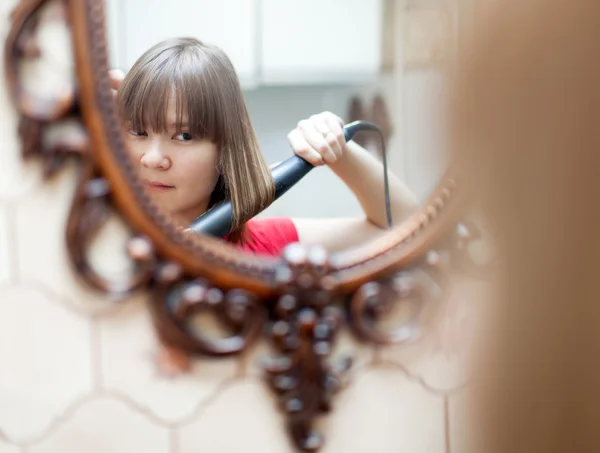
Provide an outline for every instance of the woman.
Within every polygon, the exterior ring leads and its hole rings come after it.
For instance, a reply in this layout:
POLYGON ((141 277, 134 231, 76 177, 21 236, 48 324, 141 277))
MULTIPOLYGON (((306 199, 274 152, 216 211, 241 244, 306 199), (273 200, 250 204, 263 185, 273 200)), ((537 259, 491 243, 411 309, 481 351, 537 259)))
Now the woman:
MULTIPOLYGON (((342 130, 343 120, 327 111, 301 121, 288 137, 293 152, 316 166, 327 165, 355 194, 365 213, 365 218, 349 219, 295 219, 283 218, 251 219, 274 200, 274 185, 269 168, 263 158, 244 101, 238 78, 231 62, 222 50, 192 38, 175 38, 158 43, 141 56, 121 83, 118 74, 112 73, 117 88, 117 100, 126 125, 129 148, 142 180, 159 206, 169 212, 175 222, 184 228, 218 201, 228 199, 232 201, 234 215, 232 233, 225 239, 254 254, 277 255, 291 242, 317 243, 332 251, 362 242, 387 226, 383 195, 383 166, 363 148, 352 142, 345 143, 342 130)), ((414 197, 396 177, 389 175, 393 219, 396 223, 405 217, 416 205, 414 197)))

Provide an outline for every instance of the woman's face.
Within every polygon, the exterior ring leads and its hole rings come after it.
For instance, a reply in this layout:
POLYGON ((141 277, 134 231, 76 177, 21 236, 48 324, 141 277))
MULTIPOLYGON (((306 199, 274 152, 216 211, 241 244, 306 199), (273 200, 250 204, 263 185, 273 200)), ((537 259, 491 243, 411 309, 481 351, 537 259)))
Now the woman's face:
POLYGON ((218 161, 218 146, 207 140, 196 140, 188 131, 184 116, 181 129, 177 129, 175 102, 171 99, 167 108, 167 131, 160 134, 150 130, 137 131, 129 129, 126 131, 127 143, 139 177, 160 209, 172 215, 174 221, 185 227, 207 210, 211 194, 216 184, 218 177, 217 165, 218 161))

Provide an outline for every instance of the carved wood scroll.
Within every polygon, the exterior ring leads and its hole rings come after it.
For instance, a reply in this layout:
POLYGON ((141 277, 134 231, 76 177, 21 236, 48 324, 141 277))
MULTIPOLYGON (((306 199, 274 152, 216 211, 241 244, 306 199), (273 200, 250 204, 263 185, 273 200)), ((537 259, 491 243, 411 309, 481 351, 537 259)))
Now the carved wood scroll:
POLYGON ((71 33, 77 78, 67 92, 45 100, 32 95, 25 89, 19 67, 24 60, 44 58, 35 34, 40 10, 48 0, 22 0, 12 14, 12 24, 5 46, 5 69, 9 91, 20 116, 19 132, 23 147, 23 157, 42 159, 48 179, 59 170, 68 157, 79 161, 79 180, 68 219, 66 235, 67 247, 76 272, 91 286, 114 297, 122 296, 145 289, 152 298, 150 306, 158 334, 165 346, 188 355, 228 356, 243 352, 260 336, 268 338, 277 354, 265 364, 266 380, 279 397, 292 440, 303 451, 317 451, 323 443, 322 437, 312 429, 315 419, 332 408, 332 400, 352 362, 351 358, 332 360, 331 353, 340 329, 349 329, 359 340, 380 345, 395 344, 414 340, 420 333, 418 320, 412 319, 388 332, 378 326, 393 307, 415 298, 423 305, 436 303, 444 292, 446 266, 467 262, 466 245, 473 237, 473 230, 457 223, 461 212, 457 186, 451 170, 416 215, 373 243, 329 256, 323 249, 293 244, 279 259, 261 259, 240 253, 231 246, 211 238, 184 236, 161 215, 144 195, 130 169, 109 87, 103 2, 94 0, 63 0, 57 2, 71 33), (109 281, 94 270, 85 256, 91 240, 111 213, 116 213, 130 225, 134 233, 126 248, 137 269, 134 275, 120 281, 109 281), (194 315, 202 311, 213 313, 230 332, 230 337, 213 339, 191 326, 194 315), (64 135, 50 147, 45 139, 51 128, 69 122, 80 132, 64 135))

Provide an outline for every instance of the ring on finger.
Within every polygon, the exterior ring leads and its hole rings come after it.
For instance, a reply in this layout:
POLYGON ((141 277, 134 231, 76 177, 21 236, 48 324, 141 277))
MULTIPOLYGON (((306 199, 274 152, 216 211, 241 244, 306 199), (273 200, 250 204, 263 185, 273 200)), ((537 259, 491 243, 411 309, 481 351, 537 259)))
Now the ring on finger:
POLYGON ((318 123, 315 126, 317 131, 325 138, 330 131, 326 124, 318 123))

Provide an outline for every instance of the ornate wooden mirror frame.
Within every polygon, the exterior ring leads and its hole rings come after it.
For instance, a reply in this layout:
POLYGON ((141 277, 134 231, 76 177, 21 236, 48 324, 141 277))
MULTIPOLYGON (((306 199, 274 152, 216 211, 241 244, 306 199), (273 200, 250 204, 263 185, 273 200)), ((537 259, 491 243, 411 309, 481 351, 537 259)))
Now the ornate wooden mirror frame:
POLYGON ((321 248, 292 245, 278 259, 260 259, 237 251, 234 247, 214 238, 185 236, 152 206, 135 177, 128 159, 116 109, 110 89, 104 3, 96 0, 64 0, 76 63, 76 84, 62 97, 46 103, 29 95, 22 85, 18 65, 23 59, 39 57, 39 49, 33 37, 37 13, 46 0, 22 0, 14 12, 5 50, 5 63, 9 91, 20 114, 20 131, 24 156, 43 158, 48 177, 58 170, 67 156, 75 156, 80 164, 80 177, 67 224, 66 241, 75 269, 90 286, 114 296, 125 296, 137 290, 147 290, 151 297, 150 306, 160 340, 168 347, 193 355, 226 356, 242 352, 265 331, 279 354, 266 365, 269 384, 280 396, 291 436, 299 448, 312 452, 322 445, 321 437, 311 429, 315 418, 330 408, 331 397, 339 387, 341 374, 350 366, 350 362, 334 363, 329 356, 339 328, 348 327, 358 339, 380 345, 411 341, 419 334, 419 324, 411 321, 390 332, 378 328, 378 323, 394 305, 414 296, 423 303, 433 297, 430 286, 444 286, 444 266, 457 263, 465 257, 465 243, 474 238, 474 231, 458 223, 462 209, 452 166, 420 210, 404 223, 364 246, 328 256, 321 248), (110 282, 94 271, 86 256, 87 246, 112 211, 123 218, 135 233, 128 244, 128 253, 136 263, 136 275, 123 282, 110 282), (189 320, 200 310, 210 310, 234 333, 229 338, 209 339, 189 327, 189 320), (44 139, 48 127, 68 119, 78 121, 86 132, 84 141, 65 140, 49 148, 44 139), (426 272, 434 283, 423 283, 414 270, 426 272))

